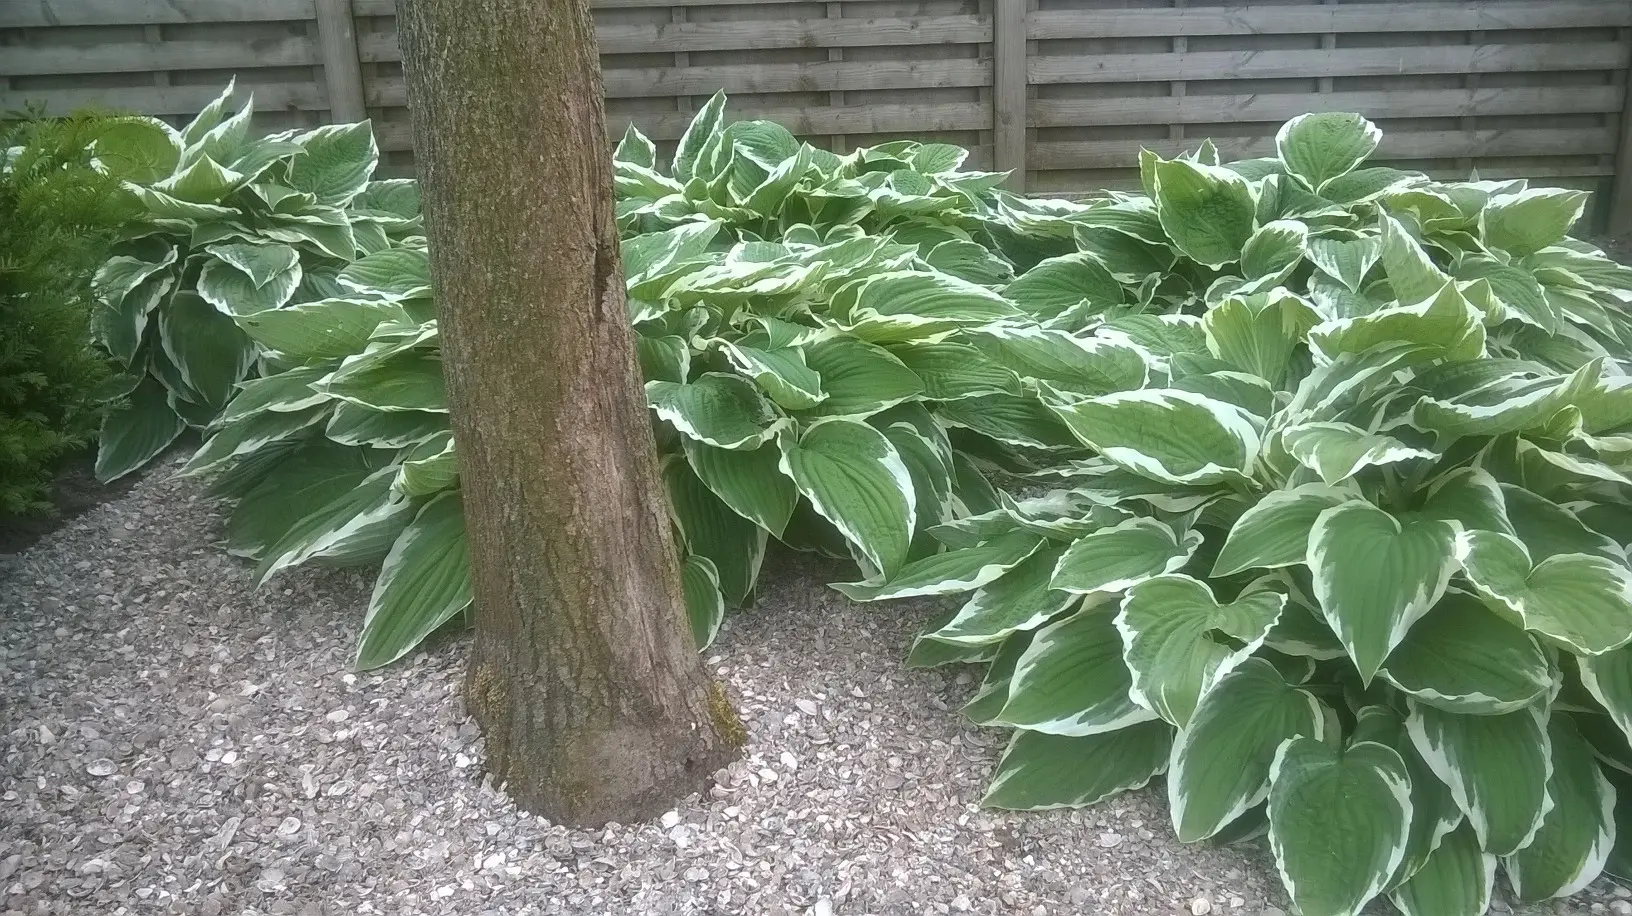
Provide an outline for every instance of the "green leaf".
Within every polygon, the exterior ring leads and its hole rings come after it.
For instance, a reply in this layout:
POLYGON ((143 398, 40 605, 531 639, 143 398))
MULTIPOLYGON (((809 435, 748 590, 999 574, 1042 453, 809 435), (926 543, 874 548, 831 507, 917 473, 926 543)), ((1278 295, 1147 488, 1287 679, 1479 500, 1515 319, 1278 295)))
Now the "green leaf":
POLYGON ((357 124, 327 125, 310 130, 292 139, 305 151, 291 160, 284 182, 294 190, 312 194, 324 205, 345 206, 364 189, 378 162, 379 156, 370 122, 365 121, 357 124))
POLYGON ((1421 702, 1451 712, 1485 715, 1513 712, 1536 701, 1550 690, 1554 681, 1546 653, 1528 634, 1497 617, 1474 598, 1461 594, 1447 594, 1412 630, 1388 658, 1380 673, 1384 679, 1421 702))
POLYGON ((663 462, 663 473, 676 523, 687 554, 705 557, 713 561, 725 599, 735 605, 741 605, 753 590, 763 559, 767 540, 765 531, 733 511, 703 484, 687 462, 675 455, 663 462))
POLYGON ((1521 257, 1535 253, 1562 240, 1581 215, 1590 196, 1590 192, 1552 188, 1534 188, 1515 193, 1494 195, 1480 213, 1481 237, 1486 244, 1521 257))
POLYGON ((918 396, 923 392, 923 382, 885 348, 846 337, 835 337, 809 345, 803 349, 804 358, 811 370, 819 376, 821 388, 827 395, 817 407, 818 413, 831 416, 866 416, 918 396))
POLYGON ((690 349, 685 339, 674 335, 651 337, 637 334, 635 339, 638 357, 644 380, 684 383, 689 375, 690 359, 690 349))
POLYGON ((914 341, 891 344, 888 350, 921 381, 924 397, 931 400, 946 401, 995 394, 1018 396, 1022 392, 1019 380, 1014 372, 994 362, 974 346, 948 341, 927 342, 914 341))
POLYGON ((1485 531, 1470 531, 1459 540, 1457 548, 1468 582, 1487 602, 1514 615, 1529 630, 1578 654, 1595 655, 1614 650, 1632 641, 1632 572, 1621 562, 1594 555, 1568 553, 1556 554, 1534 565, 1524 543, 1512 535, 1485 531))
POLYGON ((1285 123, 1276 134, 1277 153, 1289 172, 1301 179, 1309 189, 1318 192, 1328 181, 1351 172, 1373 153, 1381 140, 1382 132, 1373 124, 1357 113, 1326 112, 1299 116, 1285 123))
POLYGON ((1382 243, 1378 237, 1365 237, 1360 239, 1348 240, 1325 238, 1310 238, 1307 243, 1306 253, 1309 259, 1326 274, 1337 280, 1350 292, 1359 293, 1364 283, 1364 279, 1381 256, 1382 243))
POLYGON ((446 413, 447 405, 441 359, 437 354, 423 349, 410 349, 379 355, 367 353, 348 359, 338 370, 319 386, 319 390, 337 398, 380 411, 426 411, 446 413))
POLYGON ((1547 795, 1551 802, 1531 843, 1502 860, 1517 898, 1527 901, 1569 896, 1584 890, 1602 872, 1617 838, 1615 817, 1616 791, 1602 773, 1592 751, 1568 716, 1555 713, 1548 723, 1552 764, 1551 775, 1547 782, 1547 795))
POLYGON ((1216 682, 1256 652, 1287 601, 1284 595, 1265 590, 1246 593, 1233 602, 1219 604, 1207 584, 1184 575, 1166 575, 1142 581, 1127 592, 1115 622, 1124 643, 1123 657, 1132 675, 1131 699, 1181 728, 1188 724, 1200 699, 1216 682))
POLYGON ((235 324, 233 320, 214 309, 199 296, 183 293, 175 295, 159 315, 159 339, 164 352, 176 367, 190 393, 196 394, 206 407, 216 410, 223 408, 235 392, 235 386, 248 374, 258 355, 252 342, 235 324))
POLYGON ((1381 236, 1380 258, 1396 297, 1402 303, 1417 303, 1439 294, 1449 281, 1448 277, 1431 259, 1423 248, 1398 220, 1384 213, 1380 218, 1381 236))
POLYGON ((1035 398, 1006 395, 989 395, 963 399, 938 405, 935 418, 946 426, 967 429, 1006 444, 1030 448, 1052 450, 1077 448, 1077 442, 1071 431, 1053 410, 1035 398))
POLYGON ((399 491, 411 497, 427 497, 455 487, 459 479, 457 461, 452 435, 450 431, 432 437, 415 446, 401 458, 401 463, 395 485, 399 491))
POLYGON ((1428 857, 1425 864, 1408 880, 1390 894, 1390 899, 1405 916, 1483 916, 1489 909, 1494 888, 1497 858, 1482 851, 1477 833, 1465 822, 1446 837, 1428 857))
POLYGON ((291 440, 324 420, 327 410, 322 405, 304 409, 285 412, 266 411, 217 429, 192 456, 182 471, 185 476, 215 472, 234 459, 252 454, 271 443, 291 440))
POLYGON ((1129 694, 1131 683, 1129 671, 1122 661, 1122 644, 1111 616, 1094 608, 1039 629, 1012 672, 1007 703, 989 724, 1007 725, 1025 730, 1065 736, 1082 736, 1109 733, 1156 718, 1154 714, 1134 703, 1129 694))
POLYGON ((1329 509, 1356 498, 1352 495, 1321 484, 1306 484, 1293 489, 1273 491, 1244 513, 1233 525, 1211 573, 1214 578, 1231 575, 1253 568, 1275 568, 1305 563, 1309 547, 1309 534, 1320 515, 1329 509))
POLYGON ((472 600, 470 560, 460 493, 448 492, 437 496, 424 505, 397 538, 385 558, 369 604, 357 650, 355 667, 365 670, 383 666, 403 657, 435 630, 469 606, 472 600))
POLYGON ((1060 545, 1048 544, 1000 578, 977 591, 949 622, 932 635, 939 641, 960 645, 986 645, 1000 642, 1016 632, 1034 630, 1080 601, 1079 596, 1051 589, 1048 585, 1064 547, 1060 545))
POLYGON ((725 604, 720 588, 719 574, 713 562, 704 556, 688 556, 682 564, 681 577, 689 624, 695 647, 700 651, 711 645, 724 618, 725 604))
POLYGON ((1624 735, 1632 741, 1632 648, 1623 648, 1595 656, 1577 658, 1581 683, 1598 701, 1624 735))
POLYGON ((257 569, 256 580, 260 585, 281 570, 318 558, 327 558, 333 562, 353 564, 375 561, 389 553, 401 533, 414 517, 414 505, 394 488, 395 468, 387 467, 373 473, 356 486, 298 521, 272 546, 266 550, 257 569))
POLYGON ((794 347, 763 349, 720 340, 717 344, 736 370, 752 378, 774 402, 787 409, 808 409, 816 406, 826 398, 827 394, 822 388, 822 377, 807 365, 804 351, 794 347))
POLYGON ((710 445, 728 449, 754 449, 771 439, 788 423, 779 417, 752 383, 738 376, 721 373, 707 373, 690 383, 682 384, 660 381, 647 382, 645 387, 647 398, 654 412, 686 435, 710 445))
POLYGON ((1383 891, 1405 855, 1407 829, 1412 815, 1411 784, 1404 760, 1392 747, 1364 740, 1340 750, 1310 736, 1287 739, 1278 750, 1271 773, 1272 788, 1268 798, 1269 836, 1277 867, 1293 903, 1304 916, 1356 916, 1367 903, 1383 891))
POLYGON ((1493 436, 1547 427, 1560 412, 1586 399, 1600 389, 1604 363, 1595 358, 1566 377, 1512 378, 1448 399, 1425 397, 1417 401, 1411 412, 1411 424, 1419 429, 1436 434, 1443 444, 1468 436, 1493 436))
POLYGON ((1152 518, 1133 518, 1084 536, 1072 543, 1060 560, 1051 584, 1053 588, 1078 594, 1111 593, 1120 592, 1153 577, 1177 571, 1187 563, 1203 539, 1197 531, 1188 531, 1181 537, 1167 524, 1152 518))
POLYGON ((324 431, 327 438, 341 444, 382 448, 404 448, 449 430, 448 414, 413 410, 382 411, 347 401, 332 402, 332 411, 324 431))
POLYGON ((1018 811, 1090 806, 1124 791, 1141 788, 1166 769, 1174 731, 1163 722, 1144 722, 1112 732, 1088 736, 1059 736, 1030 731, 1016 731, 1000 762, 981 805, 1018 811))
POLYGON ((1215 835, 1268 796, 1270 772, 1281 744, 1297 736, 1324 737, 1326 722, 1324 709, 1312 695, 1287 683, 1273 665, 1261 659, 1249 659, 1219 680, 1203 697, 1175 745, 1167 781, 1170 811, 1176 833, 1181 842, 1194 842, 1215 835))
POLYGON ((428 296, 431 290, 431 283, 428 253, 424 248, 410 247, 393 247, 369 254, 346 265, 335 278, 339 284, 366 297, 397 301, 428 296))
POLYGON ((1346 648, 1364 683, 1369 684, 1391 651, 1403 640, 1410 627, 1440 600, 1456 567, 1455 547, 1458 527, 1448 522, 1419 519, 1402 521, 1367 502, 1358 499, 1324 510, 1310 531, 1308 560, 1315 594, 1325 618, 1346 648))
POLYGON ((1134 347, 1098 338, 1079 338, 1061 331, 1026 327, 993 326, 964 332, 963 336, 999 365, 1028 380, 1044 381, 1056 388, 1083 395, 1097 395, 1142 388, 1146 384, 1149 368, 1145 355, 1134 347))
POLYGON ((980 285, 993 286, 1004 284, 1013 279, 1013 269, 1010 263, 982 245, 961 239, 952 239, 937 244, 922 256, 925 262, 937 270, 980 285))
MULTIPOLYGON (((671 164, 671 172, 676 179, 684 183, 694 177, 699 160, 711 144, 718 144, 723 128, 723 113, 727 98, 723 90, 718 92, 699 110, 680 139, 671 164)), ((713 176, 701 176, 709 179, 713 176)))
POLYGON ((224 426, 265 411, 297 411, 323 403, 328 397, 317 392, 310 386, 328 374, 326 366, 298 367, 274 375, 248 380, 240 384, 238 393, 216 419, 217 424, 224 426))
POLYGON ((304 361, 347 357, 363 352, 380 323, 406 318, 400 306, 390 303, 343 299, 326 299, 280 309, 238 316, 237 323, 256 343, 289 359, 304 361))
POLYGON ((793 514, 799 495, 793 481, 780 470, 780 451, 775 444, 767 444, 752 450, 731 450, 718 448, 687 437, 683 444, 687 459, 699 478, 732 510, 780 538, 793 514))
POLYGON ((206 154, 156 184, 150 189, 127 185, 128 189, 149 206, 153 216, 174 218, 205 217, 212 215, 237 216, 236 212, 216 205, 243 182, 244 176, 221 165, 206 154))
POLYGON ((1315 200, 1323 200, 1338 204, 1353 204, 1369 201, 1396 187, 1413 182, 1417 177, 1414 173, 1383 167, 1357 169, 1344 175, 1328 180, 1320 189, 1320 196, 1315 200))
POLYGON ((1533 707, 1502 715, 1460 715, 1412 701, 1407 726, 1412 742, 1425 762, 1448 788, 1478 836, 1483 849, 1495 855, 1507 855, 1531 843, 1548 807, 1547 783, 1553 767, 1544 713, 1533 707))
POLYGON ((1297 297, 1278 290, 1269 294, 1227 298, 1208 311, 1203 320, 1208 349, 1214 356, 1264 380, 1277 390, 1284 384, 1294 350, 1298 349, 1317 317, 1309 305, 1297 297))
POLYGON ((274 243, 231 243, 209 246, 206 250, 212 255, 248 276, 251 283, 257 288, 265 286, 282 275, 295 270, 299 264, 299 253, 290 246, 274 243))
POLYGON ((1477 467, 1466 467, 1454 470, 1438 478, 1429 489, 1427 498, 1420 512, 1423 517, 1459 522, 1464 529, 1514 533, 1507 516, 1506 503, 1502 488, 1489 472, 1477 467))
POLYGON ((885 577, 894 576, 905 563, 917 523, 914 489, 907 469, 896 449, 881 432, 859 421, 843 418, 821 420, 809 426, 797 442, 785 441, 780 468, 823 517, 832 522, 851 544, 885 577))
POLYGON ((1114 393, 1089 400, 1054 408, 1078 439, 1096 449, 1104 458, 1141 476, 1176 484, 1208 484, 1243 480, 1260 446, 1261 431, 1250 415, 1236 406, 1177 389, 1147 389, 1114 393))
POLYGON ((1589 528, 1571 511, 1550 500, 1517 486, 1500 484, 1505 503, 1505 513, 1511 524, 1511 529, 1519 537, 1533 562, 1540 562, 1559 554, 1578 553, 1602 557, 1618 564, 1625 562, 1625 554, 1616 542, 1589 528))
POLYGON ((95 468, 96 479, 105 483, 122 477, 140 468, 168 448, 187 426, 170 406, 164 386, 149 375, 129 394, 122 405, 108 412, 102 422, 95 468))
POLYGON ((1125 297, 1122 286, 1094 256, 1082 252, 1044 260, 1007 285, 1003 291, 1005 297, 1039 320, 1056 317, 1086 300, 1098 312, 1122 303, 1125 297))
POLYGON ((227 550, 234 555, 258 559, 299 521, 356 487, 371 473, 361 450, 336 446, 302 447, 292 456, 277 463, 263 479, 243 495, 234 509, 227 525, 227 550))
POLYGON ((995 581, 1035 553, 1043 546, 1045 539, 1031 532, 1017 530, 1000 534, 977 545, 936 554, 908 564, 885 583, 840 583, 832 586, 851 600, 862 602, 959 593, 974 590, 995 581))
POLYGON ((139 185, 149 185, 173 173, 179 164, 182 150, 179 134, 169 125, 155 118, 136 116, 126 116, 111 120, 97 132, 93 148, 97 163, 106 173, 122 181, 129 181, 139 185))
POLYGON ((1247 279, 1284 278, 1303 258, 1308 238, 1308 228, 1304 223, 1294 220, 1275 220, 1260 226, 1243 247, 1241 255, 1241 269, 1247 279))
POLYGON ((925 339, 947 331, 1019 318, 1023 313, 1008 300, 984 287, 938 272, 893 272, 877 275, 860 287, 843 328, 861 339, 879 343, 925 339))
POLYGON ((1431 451, 1410 446, 1389 435, 1368 432, 1348 423, 1324 422, 1310 422, 1288 427, 1282 433, 1282 441, 1289 453, 1301 464, 1317 472, 1325 483, 1334 486, 1368 467, 1392 464, 1415 459, 1434 459, 1439 456, 1431 451))
POLYGON ((1461 280, 1483 280, 1488 283, 1495 308, 1492 315, 1499 320, 1518 320, 1532 325, 1549 334, 1558 334, 1560 322, 1558 311, 1549 301, 1545 292, 1531 271, 1484 256, 1466 256, 1456 266, 1456 276, 1461 280))
POLYGON ((252 275, 223 258, 215 257, 206 262, 198 277, 197 294, 222 314, 230 316, 244 316, 280 308, 291 300, 303 277, 303 271, 298 262, 292 267, 270 277, 266 283, 257 286, 252 275))
POLYGON ((1421 304, 1386 308, 1359 317, 1335 319, 1320 323, 1309 331, 1309 341, 1312 348, 1330 360, 1348 354, 1356 354, 1391 343, 1409 343, 1452 362, 1476 360, 1485 355, 1486 334, 1481 314, 1448 282, 1434 297, 1421 304))
POLYGON ((1255 230, 1255 204, 1252 190, 1244 178, 1229 170, 1180 159, 1155 162, 1154 167, 1155 193, 1161 224, 1175 247, 1192 259, 1208 267, 1217 268, 1240 259, 1243 247, 1255 230))
POLYGON ((614 157, 617 161, 627 162, 649 168, 656 168, 656 145, 631 123, 627 127, 624 135, 615 150, 614 157))

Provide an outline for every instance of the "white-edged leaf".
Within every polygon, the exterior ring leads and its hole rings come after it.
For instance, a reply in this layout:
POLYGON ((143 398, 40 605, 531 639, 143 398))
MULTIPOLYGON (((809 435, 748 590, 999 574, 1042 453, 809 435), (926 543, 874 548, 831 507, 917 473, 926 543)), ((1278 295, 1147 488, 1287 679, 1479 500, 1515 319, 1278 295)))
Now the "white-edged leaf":
POLYGON ((355 664, 360 670, 380 667, 401 658, 471 603, 471 567, 460 493, 453 491, 438 495, 421 507, 393 544, 382 565, 360 635, 355 664))
POLYGON ((1161 721, 1144 722, 1112 732, 1088 736, 1061 736, 1029 731, 1016 731, 981 802, 984 806, 1015 810, 1039 810, 1088 806, 1125 791, 1141 788, 1166 769, 1174 730, 1161 721))
POLYGON ((1007 701, 990 723, 1056 735, 1083 736, 1108 733, 1157 718, 1151 711, 1133 702, 1129 695, 1132 678, 1122 659, 1122 642, 1110 614, 1091 608, 1038 630, 1011 676, 1007 701))
POLYGON ((1533 564, 1525 544, 1512 535, 1483 531, 1469 531, 1458 539, 1457 550, 1469 583, 1488 602, 1515 615, 1525 628, 1577 654, 1592 655, 1605 653, 1632 642, 1632 572, 1624 563, 1591 554, 1559 553, 1533 564))
POLYGON ((1483 916, 1488 911, 1494 889, 1497 858, 1482 850, 1477 833, 1465 822, 1448 835, 1428 856, 1424 865, 1406 882, 1390 893, 1390 900, 1406 916, 1483 916))
POLYGON ((834 417, 811 424, 797 441, 785 440, 780 468, 823 517, 827 519, 886 577, 893 576, 904 565, 917 524, 915 494, 908 469, 886 435, 860 421, 834 417))
POLYGON ((1585 741, 1569 716, 1555 714, 1548 723, 1552 766, 1546 789, 1551 805, 1531 843, 1502 860, 1517 898, 1527 901, 1569 896, 1585 889, 1602 871, 1616 842, 1616 790, 1602 772, 1590 745, 1585 741))
POLYGON ((1015 632, 1034 630, 1079 602, 1079 596, 1051 589, 1049 584, 1064 545, 1047 544, 1000 578, 979 589, 944 626, 934 632, 934 639, 957 645, 986 645, 1000 642, 1015 632))
POLYGON ((128 395, 121 406, 109 411, 104 417, 100 429, 95 469, 96 479, 105 483, 122 477, 138 469, 168 448, 187 426, 169 404, 166 388, 152 376, 146 376, 128 395))
POLYGON ((1531 636, 1492 613, 1479 600, 1457 592, 1446 595, 1425 617, 1416 623, 1401 644, 1393 650, 1379 674, 1391 684, 1425 704, 1453 712, 1472 714, 1498 714, 1516 711, 1543 697, 1553 686, 1553 677, 1546 653, 1531 636))
POLYGON ((1534 706, 1502 715, 1467 715, 1448 712, 1412 700, 1406 727, 1417 752, 1446 786, 1478 836, 1483 848, 1494 855, 1507 855, 1529 844, 1539 830, 1543 816, 1552 804, 1546 789, 1553 768, 1545 713, 1534 706))
POLYGON ((1351 424, 1338 422, 1308 422, 1283 429, 1282 441, 1290 454, 1301 464, 1317 472, 1327 485, 1335 485, 1367 468, 1417 459, 1434 459, 1439 456, 1432 451, 1407 445, 1395 437, 1379 433, 1370 433, 1351 424))
POLYGON ((719 573, 712 560, 704 556, 694 555, 686 557, 681 568, 681 578, 690 629, 696 649, 702 650, 711 645, 724 618, 725 602, 720 589, 719 573))
POLYGON ((1227 576, 1252 568, 1275 568, 1304 563, 1308 554, 1309 534, 1317 518, 1326 510, 1357 498, 1354 494, 1334 489, 1323 484, 1311 483, 1288 490, 1277 490, 1270 493, 1241 515, 1234 524, 1216 560, 1211 575, 1215 577, 1227 576))
POLYGON ((1360 114, 1341 112, 1324 112, 1302 115, 1286 122, 1279 130, 1276 137, 1277 154, 1290 172, 1302 180, 1310 190, 1319 191, 1328 181, 1351 172, 1374 152, 1382 137, 1382 131, 1360 114))
POLYGON ((1088 534, 1074 541, 1060 559, 1051 583, 1053 589, 1080 594, 1111 593, 1120 592, 1153 577, 1177 571, 1186 564, 1202 541, 1201 533, 1191 530, 1179 536, 1170 525, 1153 518, 1138 517, 1088 534))
POLYGON ((1016 530, 998 535, 977 545, 936 554, 908 564, 885 583, 862 582, 833 584, 834 588, 852 600, 861 602, 959 593, 974 590, 993 582, 1038 551, 1044 543, 1044 538, 1028 531, 1016 530))
POLYGON ((1260 448, 1261 430, 1252 417, 1239 407, 1186 391, 1157 388, 1120 392, 1053 408, 1078 439, 1096 449, 1104 458, 1143 476, 1175 484, 1208 484, 1242 480, 1260 448))
POLYGON ((684 434, 707 444, 726 449, 753 449, 772 439, 788 422, 781 420, 752 383, 738 376, 721 373, 708 373, 687 384, 658 381, 646 383, 645 390, 650 405, 654 412, 684 434))

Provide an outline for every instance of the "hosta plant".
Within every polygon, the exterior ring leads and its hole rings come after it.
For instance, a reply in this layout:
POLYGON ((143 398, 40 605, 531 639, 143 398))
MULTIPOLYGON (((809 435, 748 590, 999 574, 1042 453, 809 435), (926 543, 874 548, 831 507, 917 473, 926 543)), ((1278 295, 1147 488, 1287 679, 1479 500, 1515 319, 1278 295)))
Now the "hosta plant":
MULTIPOLYGON (((1221 165, 1210 148, 1172 160, 1143 157, 1147 194, 1037 207, 1010 224, 1021 241, 1074 240, 1080 251, 1043 260, 1015 280, 1075 325, 1074 374, 1102 381, 1101 391, 1055 385, 1063 363, 1043 360, 1021 380, 1087 454, 1041 468, 997 508, 929 528, 946 549, 842 591, 859 600, 970 593, 914 647, 915 663, 983 662, 986 681, 965 712, 978 723, 1015 730, 985 801, 1017 810, 1086 805, 1164 777, 1178 838, 1227 842, 1266 833, 1288 893, 1304 916, 1356 913, 1381 895, 1412 916, 1485 913, 1499 870, 1522 900, 1574 894, 1606 869, 1627 875, 1617 822, 1632 812, 1632 575, 1625 547, 1632 538, 1632 382, 1627 375, 1632 272, 1568 236, 1587 195, 1506 181, 1441 182, 1364 164, 1380 135, 1363 117, 1335 114, 1299 117, 1279 131, 1276 157, 1221 165)), ((948 328, 942 342, 983 333, 948 328)))
POLYGON ((261 137, 251 136, 252 98, 233 111, 232 85, 181 131, 155 119, 131 118, 97 140, 93 152, 100 167, 120 176, 141 214, 95 280, 100 301, 93 320, 94 338, 125 369, 122 407, 108 414, 102 430, 96 473, 107 481, 142 467, 188 428, 207 427, 233 397, 236 385, 265 369, 263 353, 239 325, 245 316, 338 295, 337 273, 360 255, 384 249, 415 228, 417 192, 403 182, 369 180, 379 156, 368 124, 328 126, 261 137))

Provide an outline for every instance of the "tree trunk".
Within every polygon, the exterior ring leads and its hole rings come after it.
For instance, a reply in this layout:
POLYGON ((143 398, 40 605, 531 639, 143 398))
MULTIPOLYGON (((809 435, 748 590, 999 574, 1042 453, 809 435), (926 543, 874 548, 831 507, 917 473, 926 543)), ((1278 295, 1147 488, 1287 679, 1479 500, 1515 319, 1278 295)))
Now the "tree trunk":
POLYGON ((701 787, 732 754, 740 727, 722 693, 706 676, 687 626, 677 560, 626 308, 598 56, 587 0, 398 0, 398 20, 425 207, 446 374, 473 566, 475 641, 465 688, 466 703, 486 733, 488 767, 524 808, 565 824, 588 825, 646 818, 701 787))

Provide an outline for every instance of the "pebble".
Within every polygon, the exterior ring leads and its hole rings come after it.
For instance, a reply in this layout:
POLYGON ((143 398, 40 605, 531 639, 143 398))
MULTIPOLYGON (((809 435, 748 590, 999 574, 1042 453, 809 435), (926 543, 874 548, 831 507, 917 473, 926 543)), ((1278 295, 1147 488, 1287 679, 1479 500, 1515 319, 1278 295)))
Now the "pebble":
POLYGON ((87 773, 92 776, 99 777, 108 777, 117 774, 119 769, 117 764, 113 760, 106 758, 98 758, 87 763, 85 767, 87 773))
POLYGON ((1192 916, 1207 916, 1212 910, 1212 905, 1209 899, 1205 897, 1197 897, 1190 902, 1189 910, 1192 916))

